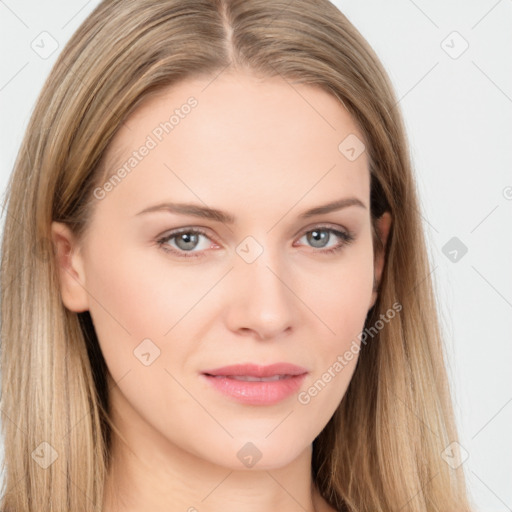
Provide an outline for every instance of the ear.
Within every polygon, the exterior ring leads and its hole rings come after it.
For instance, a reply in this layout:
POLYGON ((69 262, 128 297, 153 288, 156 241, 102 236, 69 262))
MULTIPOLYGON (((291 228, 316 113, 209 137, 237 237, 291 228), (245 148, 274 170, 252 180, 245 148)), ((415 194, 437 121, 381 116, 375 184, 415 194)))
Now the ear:
POLYGON ((382 243, 382 247, 375 247, 374 268, 374 288, 372 294, 371 302, 369 309, 373 308, 378 296, 378 288, 381 278, 385 261, 385 252, 388 236, 392 222, 392 218, 390 212, 386 212, 376 220, 376 227, 377 233, 382 243))
POLYGON ((85 275, 82 257, 75 236, 66 224, 57 222, 53 222, 51 228, 51 234, 59 277, 62 300, 66 308, 74 312, 82 312, 89 310, 88 295, 85 288, 85 275))

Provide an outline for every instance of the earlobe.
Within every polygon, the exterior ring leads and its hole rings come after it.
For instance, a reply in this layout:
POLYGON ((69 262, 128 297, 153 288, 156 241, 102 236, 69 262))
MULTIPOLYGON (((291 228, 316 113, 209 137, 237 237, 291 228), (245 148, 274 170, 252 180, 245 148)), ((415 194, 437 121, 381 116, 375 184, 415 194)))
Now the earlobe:
POLYGON ((60 288, 62 300, 67 309, 74 312, 82 312, 89 310, 88 297, 85 287, 85 275, 83 262, 75 236, 66 224, 58 222, 53 222, 51 228, 52 242, 54 246, 55 262, 59 276, 60 288))
POLYGON ((383 246, 375 249, 376 251, 374 265, 374 286, 372 294, 371 303, 369 309, 373 308, 378 296, 378 287, 380 283, 385 261, 385 256, 388 237, 392 222, 392 218, 390 212, 386 212, 376 220, 376 227, 377 233, 383 246))

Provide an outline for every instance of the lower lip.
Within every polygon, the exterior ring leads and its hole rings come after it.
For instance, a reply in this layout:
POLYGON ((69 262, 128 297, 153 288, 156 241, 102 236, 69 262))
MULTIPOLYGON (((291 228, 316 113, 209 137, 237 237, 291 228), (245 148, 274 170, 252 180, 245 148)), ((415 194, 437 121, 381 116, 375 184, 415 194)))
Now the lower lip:
POLYGON ((242 403, 252 405, 271 405, 281 401, 298 391, 306 375, 304 374, 288 377, 274 381, 247 381, 237 380, 226 377, 216 377, 203 374, 203 377, 215 388, 222 393, 231 397, 242 403))

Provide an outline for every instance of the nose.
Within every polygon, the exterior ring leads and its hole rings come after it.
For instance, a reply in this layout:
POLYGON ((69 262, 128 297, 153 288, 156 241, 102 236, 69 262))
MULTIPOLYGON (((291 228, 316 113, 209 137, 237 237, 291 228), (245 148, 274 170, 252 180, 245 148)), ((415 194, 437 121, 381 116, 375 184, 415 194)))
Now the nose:
POLYGON ((300 318, 298 309, 300 302, 293 292, 293 280, 289 271, 287 272, 280 256, 271 254, 269 250, 263 250, 262 254, 255 260, 250 263, 237 256, 229 282, 229 287, 226 291, 225 313, 228 326, 232 332, 262 340, 274 339, 290 333, 300 318))

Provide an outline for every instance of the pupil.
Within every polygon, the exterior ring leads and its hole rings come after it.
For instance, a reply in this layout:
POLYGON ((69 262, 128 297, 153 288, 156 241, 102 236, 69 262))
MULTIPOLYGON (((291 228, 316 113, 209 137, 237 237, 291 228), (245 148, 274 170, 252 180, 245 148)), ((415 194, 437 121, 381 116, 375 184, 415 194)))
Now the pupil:
POLYGON ((187 233, 183 233, 178 237, 176 242, 178 246, 182 249, 193 249, 195 245, 197 242, 197 235, 195 234, 187 233), (181 242, 185 242, 182 245, 181 242))
POLYGON ((328 239, 329 238, 329 234, 324 230, 315 230, 310 233, 310 242, 312 238, 313 240, 313 245, 316 247, 323 247, 328 239), (318 243, 316 242, 320 242, 320 244, 318 245, 314 245, 318 243))

